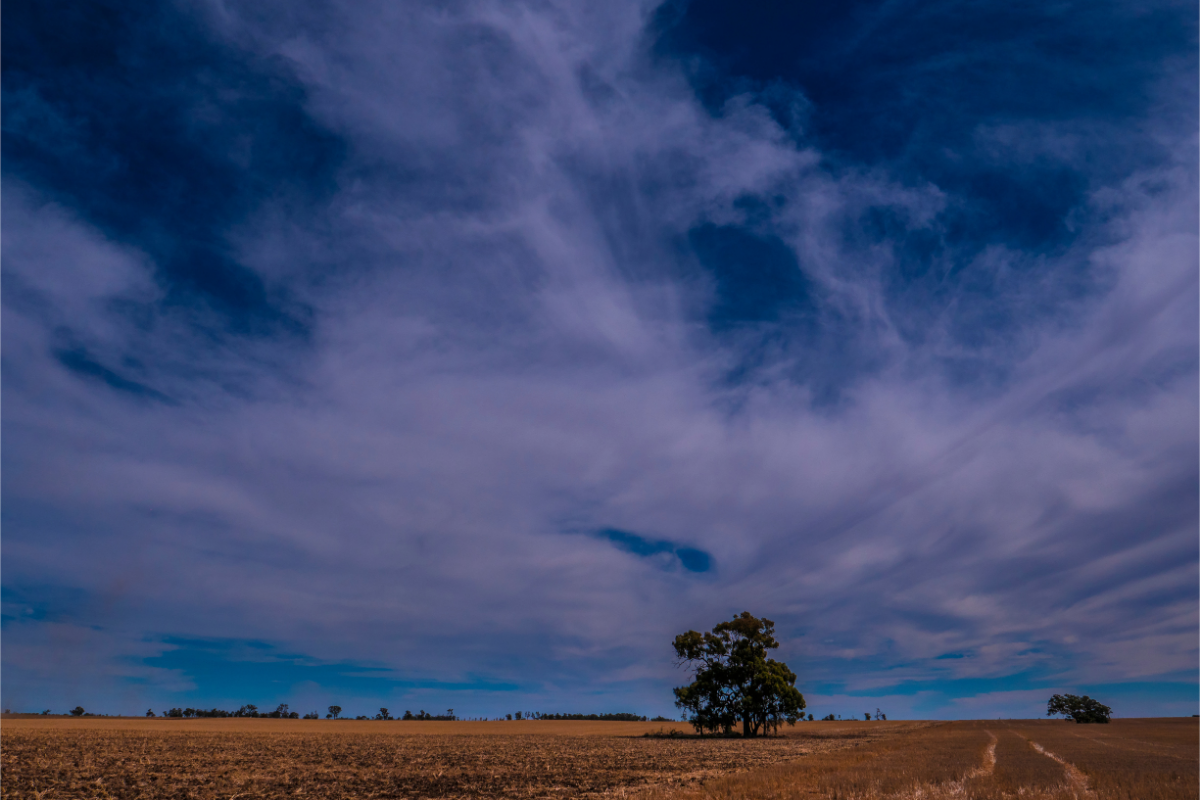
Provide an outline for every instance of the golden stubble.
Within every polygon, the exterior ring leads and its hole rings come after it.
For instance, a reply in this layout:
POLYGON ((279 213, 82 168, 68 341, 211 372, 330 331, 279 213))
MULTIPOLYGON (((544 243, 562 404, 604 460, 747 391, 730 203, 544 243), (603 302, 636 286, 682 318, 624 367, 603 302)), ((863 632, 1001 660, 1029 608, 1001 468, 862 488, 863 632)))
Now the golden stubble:
POLYGON ((316 797, 493 798, 594 797, 648 785, 691 786, 729 773, 764 767, 832 749, 852 747, 902 727, 884 723, 873 731, 815 724, 786 736, 758 740, 643 737, 687 730, 686 726, 657 723, 559 722, 448 722, 304 721, 241 719, 209 720, 61 719, 4 719, 0 790, 4 797, 133 798, 316 797))
POLYGON ((6 798, 196 798, 260 797, 527 798, 622 797, 658 800, 788 800, 792 798, 921 800, 1172 800, 1197 798, 1200 741, 1195 720, 1119 720, 1108 726, 1082 726, 1056 721, 890 722, 802 723, 775 739, 643 738, 644 733, 685 732, 686 726, 655 723, 550 722, 416 722, 247 720, 29 719, 4 718, 1 729, 0 795, 6 798))

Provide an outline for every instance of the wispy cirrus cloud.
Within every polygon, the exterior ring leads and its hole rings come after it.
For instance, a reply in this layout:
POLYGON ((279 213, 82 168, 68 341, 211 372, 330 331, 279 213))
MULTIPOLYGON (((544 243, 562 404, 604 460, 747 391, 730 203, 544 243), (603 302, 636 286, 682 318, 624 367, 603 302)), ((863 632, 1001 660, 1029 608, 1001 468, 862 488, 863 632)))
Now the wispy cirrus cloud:
MULTIPOLYGON (((60 613, 105 642, 96 659, 147 669, 78 691, 107 704, 186 696, 224 641, 260 642, 305 662, 247 702, 385 697, 436 701, 432 679, 479 686, 469 699, 487 714, 521 698, 571 709, 582 703, 669 712, 670 636, 746 608, 775 618, 806 691, 825 698, 933 694, 912 713, 958 714, 973 695, 1031 687, 1178 679, 1196 668, 1197 377, 1195 143, 1192 116, 1159 114, 1133 96, 1178 104, 1191 45, 1145 40, 1112 66, 1116 95, 1045 109, 1000 83, 960 111, 931 87, 982 57, 964 44, 947 63, 906 50, 898 74, 916 95, 889 95, 854 58, 901 45, 879 16, 848 17, 840 84, 803 68, 746 67, 675 31, 654 7, 468 3, 451 6, 306 6, 105 12, 93 48, 78 50, 42 18, 10 19, 5 34, 4 582, 31 603, 42 586, 69 587, 87 598, 60 613), (338 664, 388 671, 387 684, 351 685, 338 664), (856 133, 872 97, 887 111, 856 133), (200 642, 185 658, 169 642, 200 642), (8 42, 14 28, 38 51, 8 42)), ((28 676, 60 656, 39 617, 5 614, 5 669, 28 676)), ((1031 53, 1087 76, 1074 55, 1018 38, 991 42, 987 59, 1031 53)), ((46 704, 69 686, 5 677, 5 703, 46 704)), ((1117 29, 1125 10, 1090 15, 1088 37, 1117 29)), ((972 98, 982 74, 968 70, 947 92, 972 98)), ((703 25, 705 6, 695 3, 677 25, 703 25)))

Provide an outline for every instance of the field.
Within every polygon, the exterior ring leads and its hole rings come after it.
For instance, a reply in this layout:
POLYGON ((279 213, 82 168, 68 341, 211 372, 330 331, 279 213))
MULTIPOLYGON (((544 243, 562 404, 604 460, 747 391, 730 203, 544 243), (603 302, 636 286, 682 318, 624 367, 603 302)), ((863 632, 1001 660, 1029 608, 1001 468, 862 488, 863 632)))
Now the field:
POLYGON ((815 798, 958 798, 1044 800, 1162 800, 1197 797, 1200 738, 1196 720, 1119 720, 1108 726, 1081 726, 1055 721, 897 722, 804 723, 777 738, 757 740, 643 737, 646 732, 686 731, 684 725, 600 722, 359 722, 264 720, 4 719, 1 730, 0 796, 7 798, 210 798, 255 797, 532 798, 635 797, 644 800, 713 800, 815 798))

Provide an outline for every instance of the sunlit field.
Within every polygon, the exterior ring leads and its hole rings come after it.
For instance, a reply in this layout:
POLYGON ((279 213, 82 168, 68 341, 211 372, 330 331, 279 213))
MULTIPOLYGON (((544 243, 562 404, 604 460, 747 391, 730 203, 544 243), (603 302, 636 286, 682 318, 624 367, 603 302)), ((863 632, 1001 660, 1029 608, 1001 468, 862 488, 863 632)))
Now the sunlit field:
POLYGON ((637 797, 646 800, 733 800, 737 798, 1019 798, 1055 800, 1099 798, 1150 800, 1197 797, 1199 729, 1195 720, 1121 720, 1104 727, 1053 721, 899 722, 801 723, 778 737, 757 740, 692 738, 683 724, 600 722, 409 722, 224 719, 175 720, 7 718, 3 721, 0 793, 11 798, 290 797, 499 798, 637 797))
POLYGON ((1200 726, 1195 719, 1119 720, 1107 725, 1078 725, 1068 721, 979 721, 944 723, 883 737, 858 748, 821 753, 769 768, 720 778, 689 790, 654 789, 644 794, 645 798, 677 798, 681 800, 733 800, 737 798, 833 798, 840 800, 858 798, 1007 800, 1011 798, 1025 800, 1161 800, 1198 797, 1200 726))

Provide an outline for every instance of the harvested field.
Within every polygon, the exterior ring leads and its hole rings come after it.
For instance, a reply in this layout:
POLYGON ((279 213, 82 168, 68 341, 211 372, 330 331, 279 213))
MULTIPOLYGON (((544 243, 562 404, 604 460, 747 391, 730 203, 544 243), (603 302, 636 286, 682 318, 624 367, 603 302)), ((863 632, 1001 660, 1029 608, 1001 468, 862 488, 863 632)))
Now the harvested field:
POLYGON ((735 771, 759 768, 821 752, 854 747, 907 726, 896 723, 883 723, 874 731, 848 731, 835 726, 811 726, 812 736, 795 735, 767 740, 644 738, 642 733, 686 729, 681 725, 600 722, 428 723, 237 720, 22 719, 4 721, 1 783, 3 798, 167 797, 206 798, 229 797, 561 798, 591 797, 650 784, 685 786, 735 771))
POLYGON ((1120 720, 1108 725, 1081 725, 1060 721, 978 721, 943 723, 878 739, 859 749, 818 753, 789 763, 715 779, 697 787, 654 787, 639 795, 646 800, 790 800, 794 798, 924 800, 959 798, 975 800, 1196 800, 1200 794, 1200 726, 1194 719, 1120 720))
POLYGON ((298 797, 489 798, 635 797, 644 800, 729 800, 969 798, 989 800, 1197 800, 1200 773, 1200 727, 1196 720, 1119 720, 1108 726, 1081 726, 1059 721, 984 721, 941 723, 806 723, 768 740, 643 738, 643 732, 684 728, 679 725, 571 722, 477 723, 418 723, 239 720, 4 719, 0 793, 4 798, 298 797))

